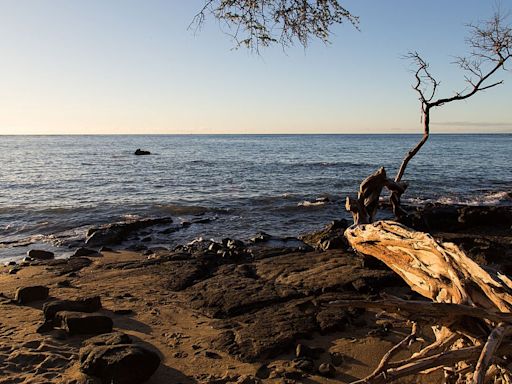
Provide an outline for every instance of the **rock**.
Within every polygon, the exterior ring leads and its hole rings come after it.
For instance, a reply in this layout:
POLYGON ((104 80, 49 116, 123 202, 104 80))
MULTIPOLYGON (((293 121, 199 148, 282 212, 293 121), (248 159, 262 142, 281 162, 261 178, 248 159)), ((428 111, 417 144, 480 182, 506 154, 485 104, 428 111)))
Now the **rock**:
POLYGON ((18 266, 11 268, 8 270, 8 274, 16 274, 22 269, 18 266))
POLYGON ((344 361, 344 356, 342 353, 338 352, 331 352, 330 355, 331 363, 336 367, 338 367, 342 365, 344 361))
POLYGON ((110 345, 127 344, 131 344, 132 342, 131 338, 127 335, 121 332, 113 332, 111 333, 107 333, 96 336, 85 340, 83 343, 84 346, 95 345, 93 346, 110 345))
POLYGON ((334 366, 329 363, 321 363, 318 369, 319 374, 325 377, 334 377, 336 373, 336 368, 335 370, 334 366))
POLYGON ((79 248, 78 248, 71 257, 82 257, 86 256, 93 257, 97 257, 101 256, 101 254, 95 250, 83 247, 79 248))
POLYGON ((101 301, 99 296, 95 296, 76 300, 59 300, 46 303, 43 306, 43 310, 44 316, 46 321, 52 321, 54 318, 57 312, 64 311, 82 312, 89 313, 96 312, 102 308, 101 301))
POLYGON ((74 257, 68 259, 54 260, 48 261, 48 267, 54 270, 54 271, 58 276, 67 275, 70 277, 76 277, 76 273, 74 276, 72 274, 92 264, 92 262, 89 258, 83 257, 74 257))
POLYGON ((133 153, 138 156, 145 155, 149 155, 152 153, 149 151, 138 149, 133 153))
POLYGON ((294 360, 293 367, 300 370, 305 372, 312 373, 315 371, 315 365, 313 361, 309 359, 303 358, 298 359, 294 360))
POLYGON ((253 243, 257 243, 269 241, 272 237, 271 235, 264 232, 259 232, 252 238, 249 241, 253 243))
POLYGON ((261 379, 268 379, 270 375, 270 371, 271 372, 268 366, 264 364, 262 364, 257 370, 255 374, 255 377, 261 379))
POLYGON ((320 356, 324 351, 324 349, 320 348, 311 348, 303 344, 297 344, 296 349, 296 357, 299 358, 303 358, 318 359, 320 356))
POLYGON ((205 358, 206 357, 212 359, 221 359, 221 356, 218 354, 214 352, 210 351, 204 351, 205 358))
POLYGON ((65 280, 57 282, 57 286, 61 288, 67 288, 71 287, 71 281, 69 280, 65 280))
POLYGON ((134 311, 130 309, 117 309, 113 311, 114 314, 119 315, 130 315, 134 313, 134 311))
POLYGON ((116 345, 89 345, 81 349, 79 359, 80 365, 80 369, 83 373, 100 378, 103 383, 130 384, 139 384, 145 382, 151 377, 158 367, 160 363, 160 358, 156 353, 146 348, 139 345, 129 344, 120 344, 116 345))
POLYGON ((101 247, 99 251, 100 253, 105 252, 116 252, 111 248, 106 246, 102 246, 104 247, 101 247))
POLYGON ((54 253, 49 251, 33 249, 32 249, 27 252, 27 256, 35 260, 49 260, 54 259, 54 253))
POLYGON ((16 262, 14 261, 10 261, 5 263, 4 262, 4 266, 15 266, 16 264, 16 262))
POLYGON ((125 240, 130 234, 138 230, 152 226, 168 224, 172 223, 172 218, 166 217, 162 218, 145 219, 109 224, 95 228, 89 229, 86 235, 86 244, 90 246, 97 246, 109 244, 118 244, 125 240))
POLYGON ((49 288, 44 286, 31 286, 29 287, 18 288, 15 295, 15 301, 21 304, 25 304, 36 301, 47 299, 49 295, 49 288))
POLYGON ((56 312, 54 324, 59 325, 70 335, 85 334, 97 334, 108 333, 112 331, 113 323, 112 319, 106 316, 95 313, 88 313, 64 311, 56 312))
POLYGON ((344 236, 344 231, 350 224, 347 220, 344 219, 340 220, 335 220, 329 224, 323 229, 320 231, 304 235, 300 237, 300 240, 318 250, 343 249, 347 248, 348 244, 344 236))

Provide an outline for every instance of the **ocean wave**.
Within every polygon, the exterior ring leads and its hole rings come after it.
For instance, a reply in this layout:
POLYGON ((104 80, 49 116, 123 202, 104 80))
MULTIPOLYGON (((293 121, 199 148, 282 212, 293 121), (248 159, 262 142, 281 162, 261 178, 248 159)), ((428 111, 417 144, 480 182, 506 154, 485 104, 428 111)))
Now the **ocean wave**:
POLYGON ((427 203, 436 203, 448 205, 463 205, 478 206, 501 205, 512 205, 512 192, 501 191, 489 192, 470 197, 466 196, 443 196, 436 198, 422 198, 418 197, 414 198, 406 198, 402 201, 412 205, 423 205, 427 203))
POLYGON ((168 214, 180 216, 188 216, 186 215, 198 216, 203 215, 207 213, 228 213, 230 209, 222 208, 208 207, 197 205, 191 205, 169 204, 163 205, 155 205, 153 208, 159 212, 163 212, 168 214))

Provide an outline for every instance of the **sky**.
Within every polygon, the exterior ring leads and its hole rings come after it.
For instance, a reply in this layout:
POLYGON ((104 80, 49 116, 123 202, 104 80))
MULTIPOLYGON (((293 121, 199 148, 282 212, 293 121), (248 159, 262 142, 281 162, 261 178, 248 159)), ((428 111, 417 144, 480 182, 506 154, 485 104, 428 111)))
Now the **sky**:
MULTIPOLYGON (((464 86, 462 73, 452 64, 454 57, 466 54, 467 24, 487 18, 493 14, 496 3, 490 0, 447 1, 443 0, 340 0, 341 4, 360 18, 360 32, 348 24, 334 27, 330 45, 315 41, 305 49, 298 45, 285 51, 278 46, 262 50, 259 55, 240 49, 233 49, 234 43, 215 19, 209 17, 202 29, 196 33, 187 28, 205 0, 0 0, 0 134, 132 134, 319 133, 421 133, 420 106, 412 87, 413 77, 411 64, 402 56, 415 49, 430 63, 432 72, 442 81, 439 96, 449 96, 464 86)), ((504 85, 478 94, 467 101, 449 104, 432 111, 432 133, 461 132, 512 132, 512 72, 502 71, 495 80, 505 80, 504 85)), ((512 10, 512 0, 501 0, 500 5, 503 10, 512 10)))

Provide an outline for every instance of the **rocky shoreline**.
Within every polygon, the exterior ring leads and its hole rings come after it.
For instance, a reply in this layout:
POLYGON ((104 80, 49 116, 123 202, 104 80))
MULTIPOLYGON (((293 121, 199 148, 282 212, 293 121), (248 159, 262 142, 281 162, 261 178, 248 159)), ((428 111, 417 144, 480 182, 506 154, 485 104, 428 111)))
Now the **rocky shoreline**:
MULTIPOLYGON (((407 332, 407 325, 377 313, 349 308, 342 310, 329 304, 336 300, 376 300, 385 292, 406 299, 421 299, 391 271, 378 261, 360 256, 348 248, 342 232, 350 223, 342 220, 331 223, 321 231, 296 238, 276 238, 263 233, 246 242, 235 239, 224 239, 219 242, 200 240, 170 250, 161 248, 147 249, 140 235, 139 250, 126 251, 109 248, 144 229, 163 224, 174 229, 170 217, 127 225, 109 225, 92 230, 71 258, 54 260, 48 255, 34 255, 20 263, 3 267, 0 274, 0 306, 3 315, 0 319, 0 383, 89 383, 102 382, 137 383, 147 379, 149 383, 179 382, 184 383, 303 383, 350 382, 371 372, 387 349, 407 332), (150 368, 139 376, 125 374, 134 363, 150 368)), ((404 224, 430 233, 437 238, 455 243, 480 264, 512 273, 512 207, 481 207, 432 205, 411 213, 404 224)), ((429 382, 432 378, 419 378, 413 382, 429 382)))

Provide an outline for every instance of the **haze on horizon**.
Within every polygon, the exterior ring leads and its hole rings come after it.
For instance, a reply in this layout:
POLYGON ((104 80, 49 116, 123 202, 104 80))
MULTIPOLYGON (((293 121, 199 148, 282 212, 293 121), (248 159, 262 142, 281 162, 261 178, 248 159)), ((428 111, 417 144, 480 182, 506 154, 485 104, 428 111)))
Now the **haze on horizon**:
MULTIPOLYGON (((468 52, 463 42, 467 31, 465 24, 488 18, 494 11, 493 2, 468 0, 463 3, 438 0, 426 2, 368 0, 364 2, 352 0, 340 2, 361 20, 360 33, 348 24, 336 27, 329 46, 315 41, 305 51, 300 45, 284 51, 279 47, 264 49, 259 57, 243 49, 233 50, 234 44, 213 18, 208 18, 203 29, 196 34, 187 29, 193 17, 202 6, 203 1, 153 0, 142 2, 134 0, 90 1, 42 0, 0 0, 0 50, 2 57, 0 76, 0 134, 184 134, 243 133, 421 133, 419 103, 411 86, 413 79, 409 63, 401 58, 410 50, 417 50, 430 62, 432 71, 441 81, 441 95, 451 95, 464 84, 463 74, 452 63, 453 57, 468 52)), ((502 72, 495 78, 505 80, 503 85, 484 92, 464 102, 451 104, 433 111, 432 133, 461 132, 512 132, 512 79, 511 72, 502 72)), ((512 0, 501 0, 502 10, 512 10, 512 0)))

